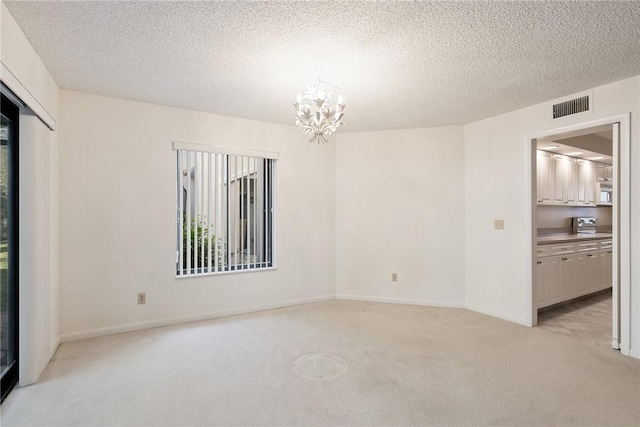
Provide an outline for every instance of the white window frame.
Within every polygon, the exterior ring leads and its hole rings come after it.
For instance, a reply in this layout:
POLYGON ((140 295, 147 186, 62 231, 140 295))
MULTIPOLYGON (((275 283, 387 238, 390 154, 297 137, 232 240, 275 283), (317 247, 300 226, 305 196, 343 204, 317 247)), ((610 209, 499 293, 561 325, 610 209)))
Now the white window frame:
POLYGON ((220 147, 202 144, 174 141, 171 146, 176 153, 176 278, 183 278, 234 273, 276 270, 276 234, 277 167, 278 153, 265 151, 220 147), (191 228, 191 223, 199 224, 204 216, 207 229, 215 229, 214 238, 209 233, 206 242, 192 249, 191 238, 198 239, 198 230, 202 231, 201 227, 191 228), (268 165, 269 172, 263 170, 267 180, 263 182, 264 190, 253 187, 257 182, 261 165, 268 165), (183 195, 185 191, 183 161, 189 162, 194 161, 193 166, 188 167, 186 190, 190 195, 187 203, 183 195), (254 205, 254 198, 261 200, 263 209, 271 209, 265 220, 257 221, 261 214, 258 200, 254 205), (244 235, 263 236, 253 241, 244 235), (237 182, 238 188, 231 194, 233 182, 237 182), (193 253, 201 258, 190 262, 193 253), (205 187, 216 190, 207 194, 205 187), (265 192, 270 193, 269 200, 265 199, 265 192), (245 209, 253 204, 253 212, 245 209), (191 189, 192 175, 195 188, 191 189), (210 224, 206 218, 215 218, 210 224), (183 242, 186 235, 186 253, 183 242), (191 213, 192 205, 196 207, 195 212, 191 213), (242 170, 238 178, 238 165, 242 170), (241 221, 246 221, 246 231, 241 221), (247 191, 247 183, 252 183, 247 191), (235 162, 232 169, 230 161, 235 162), (252 212, 254 221, 251 225, 252 212))

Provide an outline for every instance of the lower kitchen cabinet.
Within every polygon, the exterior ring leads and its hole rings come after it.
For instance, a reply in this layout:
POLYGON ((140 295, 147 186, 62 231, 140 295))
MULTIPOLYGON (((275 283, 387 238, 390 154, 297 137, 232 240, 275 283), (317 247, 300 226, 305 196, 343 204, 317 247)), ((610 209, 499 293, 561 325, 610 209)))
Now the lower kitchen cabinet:
POLYGON ((599 252, 583 254, 580 264, 581 268, 578 275, 581 277, 581 286, 579 286, 579 291, 577 296, 581 296, 587 294, 598 291, 602 284, 599 280, 602 280, 602 275, 599 271, 600 264, 599 262, 599 252))
POLYGON ((598 258, 599 266, 598 271, 600 272, 600 276, 599 281, 602 285, 598 290, 607 288, 612 286, 612 250, 606 251, 601 251, 598 258))
POLYGON ((556 247, 564 252, 560 255, 554 255, 552 250, 546 249, 538 252, 543 255, 538 257, 534 272, 534 278, 536 289, 537 308, 545 307, 612 287, 612 249, 596 250, 585 252, 571 252, 570 245, 556 247))
POLYGON ((538 261, 534 273, 537 293, 536 297, 538 301, 538 308, 544 307, 560 301, 561 293, 560 295, 561 286, 559 286, 561 257, 549 257, 536 260, 538 261))
POLYGON ((560 301, 568 300, 576 298, 582 294, 584 294, 585 284, 583 270, 586 264, 584 254, 565 255, 565 261, 563 271, 563 280, 565 285, 562 300, 560 301))

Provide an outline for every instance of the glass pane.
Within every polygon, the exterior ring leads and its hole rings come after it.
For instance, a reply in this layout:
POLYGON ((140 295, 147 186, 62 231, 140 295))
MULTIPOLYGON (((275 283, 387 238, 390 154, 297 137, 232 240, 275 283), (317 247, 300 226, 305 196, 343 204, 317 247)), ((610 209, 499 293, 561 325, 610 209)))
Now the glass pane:
POLYGON ((10 195, 10 152, 9 139, 11 122, 5 116, 1 116, 0 129, 0 329, 0 371, 3 375, 15 360, 13 344, 14 325, 11 314, 14 308, 10 304, 13 291, 10 286, 9 265, 10 195))

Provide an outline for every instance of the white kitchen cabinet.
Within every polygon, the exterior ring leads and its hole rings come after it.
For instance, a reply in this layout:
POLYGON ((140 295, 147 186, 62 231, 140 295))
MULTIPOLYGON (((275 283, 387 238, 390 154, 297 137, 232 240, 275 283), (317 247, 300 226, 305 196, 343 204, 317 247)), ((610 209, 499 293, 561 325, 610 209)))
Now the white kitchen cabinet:
POLYGON ((574 244, 575 251, 580 253, 585 252, 599 251, 599 242, 596 240, 590 240, 592 241, 587 241, 579 242, 574 244))
POLYGON ((560 156, 553 156, 554 181, 553 186, 554 190, 553 194, 552 203, 557 204, 576 204, 577 200, 576 187, 577 172, 576 165, 576 160, 568 157, 560 156))
POLYGON ((613 167, 581 159, 578 160, 570 157, 558 155, 537 149, 537 204, 595 206, 597 205, 597 181, 612 181, 613 167))
POLYGON ((556 256, 552 257, 538 258, 535 270, 535 281, 537 288, 538 309, 561 302, 563 298, 563 290, 562 281, 564 278, 562 273, 564 266, 563 256, 556 256))
POLYGON ((534 282, 536 289, 537 308, 542 308, 579 297, 611 287, 612 279, 612 255, 611 240, 582 240, 574 242, 538 245, 536 264, 534 268, 534 282))
POLYGON ((586 265, 586 254, 576 254, 574 255, 569 255, 571 261, 568 265, 567 269, 565 272, 565 278, 567 286, 565 286, 566 289, 563 300, 569 300, 581 296, 586 286, 584 279, 585 278, 584 269, 586 265))
POLYGON ((599 282, 596 290, 601 290, 606 289, 612 286, 612 253, 611 249, 607 250, 603 250, 598 253, 598 259, 599 265, 598 270, 600 274, 598 282, 599 282))
POLYGON ((553 286, 553 275, 551 275, 551 258, 544 258, 542 259, 538 259, 534 268, 534 283, 536 291, 535 297, 537 302, 537 309, 551 305, 549 296, 547 292, 549 287, 553 286))
POLYGON ((537 153, 537 202, 540 204, 550 204, 552 203, 554 188, 554 159, 552 154, 538 150, 537 153))
POLYGON ((596 206, 596 165, 590 161, 584 160, 577 160, 577 204, 587 206, 596 206))
POLYGON ((602 240, 599 242, 598 261, 599 264, 598 269, 598 283, 595 288, 597 290, 601 290, 609 288, 612 286, 612 262, 613 258, 612 253, 612 240, 602 240))
POLYGON ((537 292, 538 308, 546 307, 570 299, 575 298, 578 293, 578 281, 576 275, 578 271, 578 256, 575 254, 569 254, 538 258, 535 269, 535 280, 537 292))
POLYGON ((583 258, 576 254, 572 254, 561 257, 562 263, 560 269, 560 284, 561 292, 560 290, 561 297, 560 301, 566 301, 577 297, 580 295, 581 281, 582 278, 580 273, 583 262, 583 258))
POLYGON ((613 175, 613 166, 610 166, 601 164, 597 164, 596 167, 596 180, 599 181, 612 181, 613 175))
POLYGON ((586 295, 590 293, 596 292, 601 289, 603 277, 603 275, 600 270, 601 263, 600 262, 600 257, 598 252, 596 252, 583 254, 585 255, 585 260, 581 269, 580 273, 583 284, 581 287, 580 292, 578 296, 586 295))

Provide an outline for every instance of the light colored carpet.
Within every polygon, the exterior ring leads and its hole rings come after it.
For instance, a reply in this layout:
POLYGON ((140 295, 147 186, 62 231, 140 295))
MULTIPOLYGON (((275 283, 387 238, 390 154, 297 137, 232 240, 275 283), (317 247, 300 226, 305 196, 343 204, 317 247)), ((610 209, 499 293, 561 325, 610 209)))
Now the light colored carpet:
POLYGON ((66 343, 62 344, 37 384, 14 390, 2 406, 2 426, 235 425, 582 425, 640 425, 640 362, 602 347, 538 328, 528 328, 465 310, 347 301, 330 301, 252 314, 66 343))

